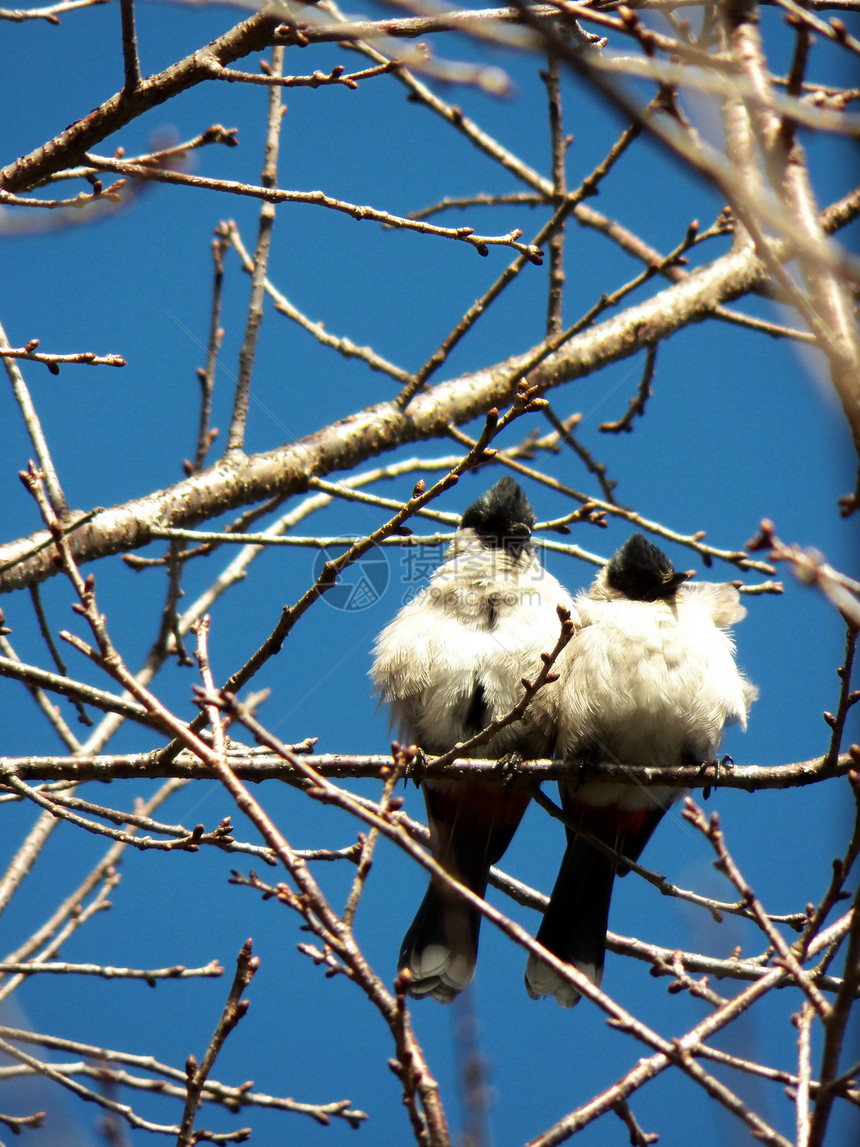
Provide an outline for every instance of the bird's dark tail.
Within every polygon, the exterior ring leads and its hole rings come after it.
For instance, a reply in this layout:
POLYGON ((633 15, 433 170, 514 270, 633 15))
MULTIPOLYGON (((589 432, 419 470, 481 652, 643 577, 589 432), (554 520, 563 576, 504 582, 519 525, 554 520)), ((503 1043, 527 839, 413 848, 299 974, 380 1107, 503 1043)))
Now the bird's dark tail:
MULTIPOLYGON (((403 940, 398 966, 411 972, 412 978, 407 991, 415 998, 429 996, 443 1003, 449 1003, 473 978, 477 957, 480 915, 453 892, 432 880, 416 915, 403 940)), ((474 888, 476 894, 483 895, 485 888, 474 888)))
MULTIPOLYGON (((499 860, 509 844, 530 800, 526 791, 482 782, 430 782, 425 787, 433 854, 440 864, 465 886, 483 898, 486 888, 490 866, 499 860)), ((410 971, 412 977, 407 990, 415 998, 429 996, 447 1004, 472 980, 476 964, 481 916, 453 890, 433 878, 402 944, 397 968, 410 971)))
MULTIPOLYGON (((630 867, 596 848, 571 829, 567 829, 567 846, 558 876, 536 939, 559 959, 576 967, 597 986, 601 984, 610 903, 615 875, 626 875, 630 867)), ((655 798, 647 803, 588 804, 562 783, 560 787, 563 809, 572 822, 580 824, 610 847, 631 861, 637 860, 668 807, 655 798)), ((562 1006, 571 1008, 581 995, 544 962, 530 955, 526 971, 526 987, 532 999, 551 994, 562 1006)))
MULTIPOLYGON (((574 966, 599 987, 602 978, 608 917, 616 866, 614 862, 579 836, 569 832, 567 846, 560 870, 536 938, 546 948, 564 962, 574 966)), ((530 954, 525 975, 526 988, 532 999, 551 994, 563 1007, 572 1008, 581 997, 577 990, 544 962, 530 954)))

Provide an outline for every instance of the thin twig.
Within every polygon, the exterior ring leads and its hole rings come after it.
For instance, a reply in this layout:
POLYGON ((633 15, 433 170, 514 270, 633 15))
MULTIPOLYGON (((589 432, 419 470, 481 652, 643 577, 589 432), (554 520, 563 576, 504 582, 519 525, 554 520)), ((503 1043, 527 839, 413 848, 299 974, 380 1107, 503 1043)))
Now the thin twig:
POLYGON ((113 354, 101 356, 91 352, 82 352, 66 354, 40 352, 36 349, 40 344, 40 340, 33 338, 22 348, 1 347, 0 355, 4 359, 12 358, 42 363, 48 366, 50 373, 57 375, 61 364, 107 365, 114 367, 123 367, 127 365, 126 361, 121 355, 113 354))
MULTIPOLYGON (((300 311, 266 278, 264 282, 265 289, 273 301, 276 311, 285 315, 310 333, 323 345, 336 350, 346 358, 357 358, 363 361, 373 370, 387 374, 401 383, 407 382, 411 377, 410 373, 384 359, 369 347, 359 347, 348 338, 333 335, 320 323, 313 322, 300 311)), ((251 274, 254 264, 243 243, 235 222, 229 221, 221 225, 219 232, 229 242, 236 252, 245 271, 251 274)))
MULTIPOLYGON (((540 73, 547 92, 551 146, 553 188, 554 198, 563 198, 567 192, 565 159, 568 142, 564 136, 559 64, 559 59, 550 52, 546 69, 540 73)), ((546 332, 547 337, 557 333, 562 329, 563 299, 565 279, 564 262, 564 250, 565 230, 561 227, 554 232, 549 241, 549 285, 546 332)))
MULTIPOLYGON (((238 957, 236 973, 220 1018, 202 1061, 199 1066, 193 1056, 189 1056, 186 1064, 187 1094, 176 1147, 190 1147, 199 1141, 193 1131, 195 1118, 202 1101, 203 1089, 217 1057, 227 1038, 247 1012, 249 1001, 241 999, 241 994, 249 985, 259 965, 259 958, 252 956, 252 943, 250 939, 243 945, 238 957)), ((246 1129, 246 1135, 250 1133, 250 1129, 246 1129)))
POLYGON ((138 53, 134 11, 134 0, 120 0, 120 4, 122 27, 122 43, 125 79, 123 91, 124 96, 131 96, 139 87, 141 80, 141 74, 138 53))
POLYGON ((515 229, 504 235, 477 235, 472 227, 446 228, 399 216, 371 206, 361 206, 329 196, 321 191, 304 192, 287 190, 148 167, 89 153, 85 157, 86 164, 94 170, 116 172, 130 178, 205 189, 259 199, 269 204, 296 203, 322 207, 348 215, 357 221, 370 220, 394 229, 402 229, 467 243, 483 256, 491 246, 510 247, 522 254, 531 263, 541 265, 542 253, 535 245, 518 242, 523 231, 515 229))
POLYGON ((630 400, 628 409, 622 417, 614 422, 608 421, 600 424, 598 429, 603 432, 616 433, 633 431, 634 418, 644 416, 647 401, 652 396, 652 384, 655 372, 657 347, 657 343, 647 345, 646 360, 636 397, 630 400))
POLYGON ((190 468, 186 466, 186 474, 199 473, 203 468, 206 456, 214 440, 216 432, 211 429, 210 421, 218 356, 224 333, 220 323, 224 278, 224 255, 227 242, 217 234, 212 244, 213 279, 210 327, 207 347, 206 366, 197 372, 201 390, 201 398, 196 451, 193 463, 190 468))
POLYGON ((707 819, 702 810, 688 797, 685 802, 684 818, 701 832, 711 844, 718 858, 715 865, 734 885, 749 908, 758 924, 779 955, 779 961, 788 971, 805 993, 820 1017, 826 1022, 831 1012, 831 1005, 826 1001, 799 962, 796 955, 773 925, 751 887, 744 878, 727 848, 720 826, 718 813, 713 813, 707 819))
MULTIPOLYGON (((226 445, 226 453, 241 451, 243 447, 250 399, 251 378, 263 314, 264 285, 275 218, 274 203, 265 199, 260 206, 257 240, 254 255, 250 297, 244 339, 240 353, 233 408, 226 445)), ((281 88, 273 86, 269 91, 266 144, 261 184, 267 191, 277 187, 278 162, 281 124, 284 111, 281 88)), ((284 50, 281 46, 272 49, 271 71, 274 78, 282 75, 284 50)))
MULTIPOLYGON (((68 514, 68 506, 50 452, 40 421, 24 378, 14 358, 4 357, 3 362, 11 383, 14 396, 18 405, 40 467, 45 475, 46 486, 56 513, 61 517, 68 514)), ((0 350, 11 348, 4 329, 0 324, 0 350)))
MULTIPOLYGON (((80 747, 80 742, 63 718, 57 705, 52 702, 44 690, 36 684, 22 675, 21 679, 30 694, 50 724, 54 729, 67 750, 74 751, 80 747)), ((0 650, 4 656, 0 657, 0 676, 7 676, 2 667, 5 664, 23 664, 6 636, 0 632, 0 650)))

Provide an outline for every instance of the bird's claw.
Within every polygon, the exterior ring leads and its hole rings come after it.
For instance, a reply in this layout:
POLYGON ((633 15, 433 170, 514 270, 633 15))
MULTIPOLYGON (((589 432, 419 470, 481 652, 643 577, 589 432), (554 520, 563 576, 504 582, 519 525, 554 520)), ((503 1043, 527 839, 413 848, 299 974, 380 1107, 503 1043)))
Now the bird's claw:
POLYGON ((519 766, 522 762, 524 758, 519 752, 514 751, 503 755, 496 763, 495 771, 499 778, 503 780, 507 787, 514 781, 519 766))
POLYGON ((422 776, 427 764, 427 756, 422 748, 417 745, 412 746, 413 756, 404 780, 411 778, 416 786, 419 788, 422 782, 420 778, 422 776))
MULTIPOLYGON (((715 780, 719 780, 719 773, 721 768, 731 768, 734 764, 733 758, 729 754, 725 754, 719 759, 714 759, 711 761, 702 763, 703 768, 710 766, 714 768, 716 773, 715 780)), ((703 800, 709 799, 713 785, 706 785, 703 789, 703 800)))

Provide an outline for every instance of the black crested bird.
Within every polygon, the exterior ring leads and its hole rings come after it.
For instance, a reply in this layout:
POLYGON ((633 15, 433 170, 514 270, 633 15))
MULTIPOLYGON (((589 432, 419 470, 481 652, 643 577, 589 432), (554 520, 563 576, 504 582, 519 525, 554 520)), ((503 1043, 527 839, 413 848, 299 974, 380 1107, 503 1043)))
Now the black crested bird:
MULTIPOLYGON (((523 696, 522 677, 534 678, 542 668, 541 653, 552 651, 562 632, 557 607, 572 608, 570 595, 540 564, 530 540, 536 517, 525 494, 513 479, 505 476, 463 513, 460 527, 428 587, 402 608, 377 639, 370 675, 403 739, 434 755, 445 753, 509 713, 523 696)), ((530 800, 525 789, 463 778, 423 783, 434 858, 453 876, 477 895, 484 896, 490 868, 506 851, 530 800)), ((433 879, 403 941, 398 966, 411 972, 410 995, 448 1002, 473 979, 477 955, 480 915, 451 890, 433 879)), ((557 686, 551 683, 542 688, 522 719, 507 726, 472 753, 496 761, 514 753, 525 759, 548 755, 555 736, 548 697, 557 686)))
MULTIPOLYGON (((664 813, 681 792, 678 788, 644 786, 587 777, 587 766, 606 762, 621 763, 635 776, 636 768, 680 765, 713 760, 725 727, 736 722, 745 730, 749 707, 758 692, 737 667, 729 628, 747 614, 731 584, 689 583, 692 573, 678 573, 663 552, 637 532, 615 554, 588 589, 573 600, 580 626, 566 653, 555 698, 558 706, 556 756, 572 765, 569 775, 559 783, 561 802, 567 818, 631 861, 637 860, 664 813)), ((552 953, 582 971, 596 986, 601 983, 610 900, 615 876, 629 871, 568 827, 566 852, 536 939, 552 953)), ((580 994, 542 960, 529 956, 525 984, 532 999, 551 993, 565 1008, 575 1005, 580 994)))

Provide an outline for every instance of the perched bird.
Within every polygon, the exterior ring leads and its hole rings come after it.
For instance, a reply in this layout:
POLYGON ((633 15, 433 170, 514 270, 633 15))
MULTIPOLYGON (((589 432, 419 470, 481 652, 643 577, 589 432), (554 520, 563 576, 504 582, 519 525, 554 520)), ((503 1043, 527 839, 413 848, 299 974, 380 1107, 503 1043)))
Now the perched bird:
MULTIPOLYGON (((377 638, 370 675, 383 701, 390 703, 392 720, 401 738, 432 755, 443 754, 509 713, 524 695, 523 676, 533 680, 542 668, 541 653, 552 651, 562 632, 557 606, 573 607, 569 594, 541 565, 530 542, 535 516, 529 501, 513 478, 504 477, 464 512, 459 529, 427 588, 406 604, 377 638)), ((483 897, 490 867, 504 854, 530 801, 525 789, 463 778, 423 783, 434 858, 466 887, 483 897)), ((473 979, 481 916, 452 891, 433 879, 402 944, 398 968, 411 970, 410 995, 448 1002, 473 979)), ((521 719, 496 732, 490 740, 471 751, 474 756, 498 760, 514 755, 528 760, 549 754, 555 737, 546 700, 539 709, 532 705, 521 719)), ((552 682, 538 691, 537 698, 557 688, 552 682)))
MULTIPOLYGON (((588 779, 588 767, 604 762, 621 763, 635 776, 637 766, 673 766, 712 761, 726 726, 735 723, 745 730, 748 711, 758 692, 737 667, 729 627, 746 616, 736 588, 730 584, 688 583, 692 573, 676 572, 666 555, 637 532, 618 550, 588 589, 574 599, 580 627, 568 648, 556 695, 558 705, 556 757, 570 763, 570 774, 559 783, 561 803, 570 823, 579 825, 631 861, 636 861, 667 808, 681 794, 679 789, 588 779)), ((567 827, 567 847, 537 938, 540 943, 563 961, 575 966, 597 986, 601 983, 610 901, 614 878, 629 871, 567 827)), ((526 987, 532 999, 551 993, 562 1006, 573 1007, 580 995, 544 962, 531 955, 526 966, 526 987)))

